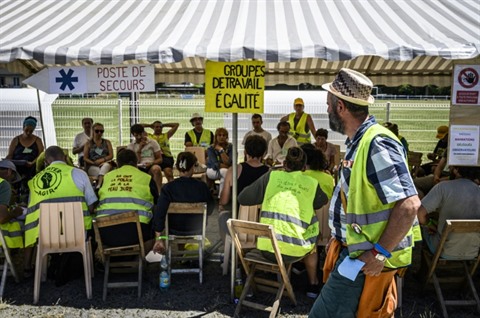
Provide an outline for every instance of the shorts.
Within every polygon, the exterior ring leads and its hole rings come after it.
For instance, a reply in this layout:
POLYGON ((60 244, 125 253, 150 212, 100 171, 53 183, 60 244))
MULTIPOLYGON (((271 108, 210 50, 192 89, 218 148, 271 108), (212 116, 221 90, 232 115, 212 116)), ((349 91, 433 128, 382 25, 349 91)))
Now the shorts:
POLYGON ((171 168, 172 169, 174 164, 174 160, 173 157, 167 157, 163 156, 163 160, 160 166, 162 169, 162 170, 167 168, 171 168))

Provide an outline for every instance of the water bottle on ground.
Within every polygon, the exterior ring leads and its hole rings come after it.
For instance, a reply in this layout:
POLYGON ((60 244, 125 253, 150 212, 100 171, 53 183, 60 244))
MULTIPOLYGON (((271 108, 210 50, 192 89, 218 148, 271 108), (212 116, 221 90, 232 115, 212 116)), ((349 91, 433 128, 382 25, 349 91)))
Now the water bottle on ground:
POLYGON ((170 286, 170 282, 169 267, 166 255, 163 255, 163 256, 160 263, 160 269, 159 282, 160 290, 163 291, 167 291, 170 286))
POLYGON ((234 303, 238 303, 239 299, 240 298, 243 291, 243 282, 240 269, 237 269, 236 272, 236 277, 234 285, 234 303))

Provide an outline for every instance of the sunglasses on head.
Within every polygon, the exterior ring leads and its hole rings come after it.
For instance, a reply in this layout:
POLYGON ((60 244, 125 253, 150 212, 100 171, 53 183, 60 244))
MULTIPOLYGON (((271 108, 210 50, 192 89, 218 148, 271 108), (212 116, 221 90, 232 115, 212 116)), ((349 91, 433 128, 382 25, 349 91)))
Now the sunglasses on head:
POLYGON ((104 130, 95 130, 95 133, 104 133, 104 130))

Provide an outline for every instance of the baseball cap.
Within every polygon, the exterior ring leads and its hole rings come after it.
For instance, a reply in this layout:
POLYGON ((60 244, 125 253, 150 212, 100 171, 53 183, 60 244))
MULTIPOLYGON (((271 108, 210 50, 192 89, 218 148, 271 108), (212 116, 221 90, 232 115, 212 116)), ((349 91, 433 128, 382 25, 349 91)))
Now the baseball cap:
POLYGON ((304 105, 304 102, 302 98, 296 98, 294 101, 294 105, 295 105, 299 104, 304 105))
POLYGON ((17 171, 15 164, 11 161, 6 159, 0 161, 0 168, 8 169, 12 170, 15 174, 15 178, 13 181, 13 182, 17 182, 21 180, 21 177, 17 171))
POLYGON ((450 127, 442 125, 444 126, 439 126, 437 129, 437 133, 436 138, 439 139, 443 139, 448 132, 449 132, 449 128, 450 127))

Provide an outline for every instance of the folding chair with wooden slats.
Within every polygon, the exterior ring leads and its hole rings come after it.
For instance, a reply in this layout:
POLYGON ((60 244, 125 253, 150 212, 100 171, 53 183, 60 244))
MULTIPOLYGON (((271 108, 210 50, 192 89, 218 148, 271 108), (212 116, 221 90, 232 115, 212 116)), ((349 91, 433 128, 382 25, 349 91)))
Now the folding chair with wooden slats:
POLYGON ((99 251, 104 261, 105 272, 104 275, 103 294, 102 299, 106 301, 107 292, 108 288, 115 288, 138 287, 138 298, 141 298, 143 266, 143 262, 145 258, 145 254, 143 238, 141 227, 138 214, 134 211, 131 211, 112 215, 99 217, 93 220, 94 229, 99 251), (131 223, 133 228, 137 231, 138 237, 138 243, 130 245, 110 247, 103 243, 100 229, 102 228, 131 223), (138 270, 138 276, 137 281, 109 282, 110 270, 117 272, 122 272, 129 273, 133 270, 138 270), (124 260, 124 257, 134 257, 134 260, 124 260), (117 257, 121 260, 116 260, 117 257))
POLYGON ((474 284, 472 278, 480 262, 480 244, 472 245, 472 249, 476 251, 475 255, 469 255, 461 258, 456 256, 456 259, 442 257, 446 243, 447 243, 451 234, 456 233, 461 233, 464 235, 468 233, 476 233, 480 236, 480 220, 446 220, 438 246, 434 255, 424 248, 423 256, 428 266, 427 283, 432 279, 436 294, 441 306, 444 317, 448 317, 447 306, 476 306, 480 314, 480 300, 474 284), (451 300, 445 300, 441 289, 440 282, 446 283, 460 281, 451 276, 445 277, 446 276, 438 277, 438 269, 447 265, 456 264, 460 263, 463 267, 461 281, 466 281, 472 295, 473 299, 451 300), (472 263, 469 270, 468 262, 472 263))
POLYGON ((83 211, 81 202, 59 202, 55 203, 41 203, 39 214, 39 236, 38 240, 34 284, 34 304, 38 303, 40 292, 40 283, 46 279, 47 262, 46 255, 53 253, 81 252, 83 258, 84 272, 87 298, 92 299, 92 285, 93 261, 90 240, 86 240, 86 233, 85 229, 83 211))
POLYGON ((286 288, 289 299, 296 305, 296 300, 289 277, 290 272, 292 267, 292 263, 286 264, 283 261, 278 244, 273 226, 259 223, 240 220, 229 219, 227 222, 228 227, 240 260, 247 275, 247 279, 235 311, 234 316, 238 316, 242 306, 244 306, 259 310, 270 312, 269 318, 275 317, 279 309, 281 298, 286 288), (243 247, 240 236, 241 235, 252 235, 257 238, 262 237, 270 239, 276 259, 275 263, 263 257, 260 251, 256 249, 247 252, 243 247), (252 286, 254 291, 262 291, 275 294, 275 298, 272 305, 267 305, 244 299, 252 286), (277 280, 270 280, 264 277, 256 276, 260 272, 267 272, 276 274, 277 280))
POLYGON ((420 167, 421 166, 423 153, 419 152, 409 151, 407 155, 410 172, 413 178, 416 178, 417 176, 418 171, 420 167))
POLYGON ((3 233, 0 229, 0 258, 4 258, 3 263, 0 263, 0 269, 2 273, 0 285, 0 298, 2 300, 7 278, 7 275, 9 271, 14 278, 17 283, 21 282, 20 281, 19 277, 14 265, 10 254, 10 250, 7 245, 3 235, 3 233))
MULTIPOLYGON (((238 213, 238 219, 247 221, 258 222, 260 213, 261 205, 257 205, 249 206, 240 205, 238 213)), ((222 266, 222 274, 225 275, 228 273, 228 266, 231 256, 231 248, 232 240, 230 236, 226 234, 224 249, 224 260, 222 266)), ((256 247, 256 240, 254 235, 249 235, 241 234, 239 237, 242 244, 243 248, 248 248, 252 249, 256 247)))
POLYGON ((201 147, 198 147, 192 146, 190 147, 185 147, 185 152, 190 152, 194 154, 196 156, 198 165, 194 168, 194 174, 191 176, 196 179, 199 179, 206 183, 207 182, 206 171, 206 155, 205 148, 201 147))
POLYGON ((169 265, 170 277, 172 273, 198 273, 200 285, 203 281, 203 259, 205 247, 207 211, 207 206, 206 202, 190 203, 171 202, 167 214, 166 224, 167 248, 169 265), (189 216, 198 215, 202 215, 202 224, 197 234, 191 235, 175 235, 171 233, 168 220, 170 215, 183 215, 186 219, 189 216), (172 268, 173 261, 191 261, 193 260, 198 260, 198 268, 172 268), (198 244, 198 250, 190 250, 178 248, 179 246, 185 246, 185 244, 193 244, 198 244), (174 248, 173 244, 178 245, 174 248))

